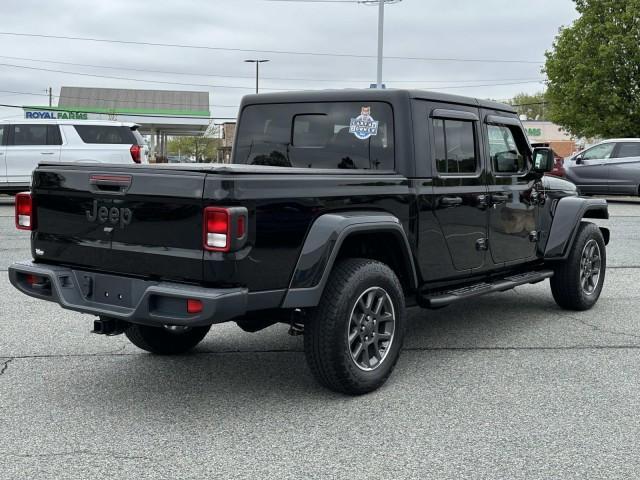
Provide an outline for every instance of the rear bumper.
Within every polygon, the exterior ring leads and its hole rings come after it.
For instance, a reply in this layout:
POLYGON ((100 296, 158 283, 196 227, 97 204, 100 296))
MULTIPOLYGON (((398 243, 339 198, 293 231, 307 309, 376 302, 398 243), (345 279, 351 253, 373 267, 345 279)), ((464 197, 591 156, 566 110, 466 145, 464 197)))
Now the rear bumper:
POLYGON ((64 308, 84 313, 115 318, 128 322, 156 326, 165 325, 198 326, 220 323, 245 314, 247 310, 248 294, 246 289, 239 288, 213 289, 167 282, 157 282, 115 275, 109 275, 46 264, 29 262, 18 262, 9 266, 9 277, 12 285, 22 292, 33 297, 57 303, 64 308), (187 312, 187 299, 194 299, 202 301, 202 312, 191 314, 187 312), (29 282, 30 276, 38 277, 38 283, 29 282))

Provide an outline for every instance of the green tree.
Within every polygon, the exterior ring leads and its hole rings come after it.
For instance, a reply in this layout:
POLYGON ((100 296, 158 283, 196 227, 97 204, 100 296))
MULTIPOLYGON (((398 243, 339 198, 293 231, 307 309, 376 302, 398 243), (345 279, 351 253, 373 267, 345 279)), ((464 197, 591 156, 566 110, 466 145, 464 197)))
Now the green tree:
POLYGON ((544 92, 540 92, 533 94, 521 93, 517 95, 507 103, 514 106, 518 113, 518 115, 525 115, 528 120, 547 120, 547 114, 546 96, 544 92))
POLYGON ((571 26, 560 30, 551 50, 546 53, 545 71, 548 78, 547 101, 549 118, 576 136, 595 137, 640 137, 640 0, 575 0, 577 12, 581 15, 571 26))
POLYGON ((203 135, 197 136, 178 136, 170 138, 168 142, 168 151, 170 155, 180 155, 184 157, 195 157, 196 161, 201 162, 212 162, 216 160, 217 156, 217 150, 221 143, 220 139, 216 137, 217 130, 213 127, 209 127, 203 135))

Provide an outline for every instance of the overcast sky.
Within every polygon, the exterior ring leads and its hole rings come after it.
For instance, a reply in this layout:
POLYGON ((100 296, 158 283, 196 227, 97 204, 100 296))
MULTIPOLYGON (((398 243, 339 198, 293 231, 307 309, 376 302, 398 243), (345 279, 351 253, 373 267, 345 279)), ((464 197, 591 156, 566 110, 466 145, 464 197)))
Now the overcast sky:
MULTIPOLYGON (((0 104, 47 105, 45 89, 51 86, 56 96, 62 86, 129 88, 210 91, 211 112, 216 118, 235 117, 240 98, 254 89, 254 67, 242 60, 259 57, 272 60, 261 68, 261 89, 367 88, 376 78, 376 58, 364 58, 258 53, 134 45, 0 35, 0 104), (17 66, 137 79, 144 81, 110 79, 21 68, 17 66), (99 65, 95 67, 49 63, 44 61, 99 65), (195 84, 200 86, 155 83, 151 80, 195 84), (151 73, 132 69, 183 73, 151 73)), ((183 0, 179 1, 125 0, 92 1, 82 0, 0 0, 0 31, 24 33, 260 50, 375 55, 377 46, 377 8, 353 3, 300 3, 259 0, 183 0)), ((512 60, 534 63, 507 63, 385 59, 384 81, 388 87, 429 89, 485 98, 507 99, 519 92, 539 92, 543 87, 542 62, 560 26, 569 24, 577 17, 572 0, 407 0, 386 7, 385 55, 400 57, 512 60)), ((0 118, 24 116, 21 110, 0 108, 0 118)))

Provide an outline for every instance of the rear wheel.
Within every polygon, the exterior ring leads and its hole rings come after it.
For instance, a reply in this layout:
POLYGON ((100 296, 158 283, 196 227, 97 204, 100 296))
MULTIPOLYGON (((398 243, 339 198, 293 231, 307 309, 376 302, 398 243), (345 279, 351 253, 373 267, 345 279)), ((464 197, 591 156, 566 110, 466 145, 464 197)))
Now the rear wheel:
POLYGON ((565 309, 578 310, 588 310, 598 301, 604 282, 606 266, 606 254, 604 238, 599 228, 592 223, 582 222, 580 226, 571 251, 568 258, 556 267, 554 276, 550 280, 551 288, 554 299, 558 305, 565 309))
POLYGON ((163 355, 171 355, 184 353, 194 348, 206 335, 210 329, 210 326, 193 327, 180 327, 172 326, 156 327, 134 324, 130 324, 124 332, 127 337, 135 346, 152 353, 163 355))
POLYGON ((375 390, 385 383, 397 362, 403 341, 406 319, 404 298, 401 285, 394 272, 387 265, 368 259, 346 259, 337 264, 331 274, 319 305, 312 313, 305 324, 304 335, 305 352, 308 364, 317 380, 331 390, 354 395, 362 394, 375 390))

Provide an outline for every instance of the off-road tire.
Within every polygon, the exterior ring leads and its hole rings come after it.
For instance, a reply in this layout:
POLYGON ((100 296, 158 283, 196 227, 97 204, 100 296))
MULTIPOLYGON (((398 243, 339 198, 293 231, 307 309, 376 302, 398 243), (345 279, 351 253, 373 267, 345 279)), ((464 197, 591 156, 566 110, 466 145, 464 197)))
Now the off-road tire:
POLYGON ((575 239, 567 259, 555 267, 555 274, 550 280, 551 289, 554 299, 559 306, 565 309, 581 311, 591 309, 598 299, 604 283, 606 268, 606 252, 604 239, 600 230, 595 224, 587 222, 581 222, 575 239), (588 295, 582 285, 581 277, 583 253, 587 244, 592 241, 596 242, 600 255, 600 273, 592 293, 588 295))
POLYGON ((334 391, 352 395, 359 395, 373 391, 385 383, 398 360, 405 334, 406 316, 403 288, 393 270, 383 263, 368 259, 343 259, 333 267, 318 307, 312 311, 305 322, 304 333, 304 346, 307 362, 313 374, 320 384, 334 391), (386 292, 386 304, 390 301, 395 318, 392 338, 381 361, 371 370, 364 370, 357 366, 357 360, 352 359, 351 344, 348 339, 352 314, 355 310, 358 299, 373 288, 383 296, 386 292))
POLYGON ((156 327, 134 324, 130 324, 124 332, 127 338, 137 347, 152 353, 162 355, 172 355, 181 354, 189 351, 195 347, 206 335, 210 329, 210 326, 193 327, 185 331, 177 333, 171 331, 163 327, 156 327))

